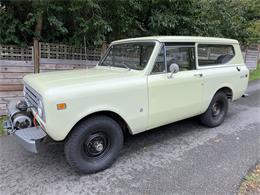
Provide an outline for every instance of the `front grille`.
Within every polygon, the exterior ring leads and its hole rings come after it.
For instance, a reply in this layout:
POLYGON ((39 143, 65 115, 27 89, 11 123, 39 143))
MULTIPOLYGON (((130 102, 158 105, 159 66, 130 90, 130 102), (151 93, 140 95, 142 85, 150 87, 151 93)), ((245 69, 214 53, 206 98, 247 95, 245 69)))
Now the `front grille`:
POLYGON ((36 91, 31 88, 31 87, 26 84, 24 86, 24 91, 25 99, 29 105, 29 106, 33 106, 33 107, 37 108, 39 99, 39 96, 36 91))

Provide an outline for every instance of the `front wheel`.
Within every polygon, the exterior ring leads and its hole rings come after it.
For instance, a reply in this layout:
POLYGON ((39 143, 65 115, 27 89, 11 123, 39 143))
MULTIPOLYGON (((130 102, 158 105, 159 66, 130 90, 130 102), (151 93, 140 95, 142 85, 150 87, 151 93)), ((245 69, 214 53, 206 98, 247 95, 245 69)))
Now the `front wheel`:
POLYGON ((201 123, 209 127, 215 127, 220 125, 224 120, 228 110, 228 100, 226 94, 222 92, 219 92, 215 94, 206 112, 201 115, 200 117, 201 123))
POLYGON ((110 118, 106 116, 96 116, 83 121, 75 127, 65 143, 65 147, 64 149, 66 158, 69 164, 75 169, 82 173, 94 173, 102 170, 110 166, 114 161, 118 155, 123 145, 123 134, 121 129, 117 122, 110 118))

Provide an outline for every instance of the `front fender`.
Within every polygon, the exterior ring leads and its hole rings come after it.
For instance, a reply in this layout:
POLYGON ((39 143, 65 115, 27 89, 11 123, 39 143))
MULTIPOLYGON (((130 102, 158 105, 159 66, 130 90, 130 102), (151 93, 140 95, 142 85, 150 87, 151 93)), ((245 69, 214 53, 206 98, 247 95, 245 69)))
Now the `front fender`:
MULTIPOLYGON (((45 130, 50 137, 54 140, 56 141, 60 141, 64 140, 69 133, 78 122, 84 118, 94 113, 100 112, 103 111, 108 111, 113 112, 119 115, 120 116, 127 122, 126 118, 124 114, 114 107, 109 107, 104 105, 100 105, 100 106, 93 107, 88 109, 85 109, 80 112, 71 112, 76 114, 71 115, 70 112, 62 112, 58 113, 60 111, 57 111, 56 115, 55 120, 48 121, 48 123, 46 123, 46 128, 45 130)), ((131 130, 131 126, 129 123, 128 125, 131 130)))

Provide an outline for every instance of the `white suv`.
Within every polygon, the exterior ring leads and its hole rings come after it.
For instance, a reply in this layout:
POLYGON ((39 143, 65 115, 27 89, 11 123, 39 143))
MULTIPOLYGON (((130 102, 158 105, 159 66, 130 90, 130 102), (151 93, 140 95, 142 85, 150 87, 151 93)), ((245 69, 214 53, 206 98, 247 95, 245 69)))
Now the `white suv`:
POLYGON ((65 141, 65 154, 68 162, 71 166, 84 173, 96 172, 110 166, 117 156, 123 145, 124 131, 134 134, 200 114, 201 123, 212 128, 219 125, 224 121, 228 108, 228 99, 232 101, 241 97, 247 88, 249 72, 243 60, 238 41, 230 39, 199 37, 158 36, 120 40, 112 43, 98 65, 91 69, 35 74, 27 75, 24 79, 24 85, 25 101, 9 104, 10 119, 5 123, 5 128, 16 136, 21 144, 29 151, 36 152, 39 143, 48 137, 55 141, 65 141))

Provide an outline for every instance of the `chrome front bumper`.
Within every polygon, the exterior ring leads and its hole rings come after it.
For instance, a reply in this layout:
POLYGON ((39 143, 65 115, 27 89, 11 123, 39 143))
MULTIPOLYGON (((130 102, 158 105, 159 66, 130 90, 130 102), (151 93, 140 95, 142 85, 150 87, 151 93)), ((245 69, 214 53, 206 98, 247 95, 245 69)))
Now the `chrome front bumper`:
MULTIPOLYGON (((17 130, 13 130, 13 133, 9 135, 12 136, 14 136, 19 144, 24 147, 27 151, 34 153, 38 153, 38 147, 40 143, 47 135, 40 127, 32 127, 30 128, 23 129, 17 130)), ((5 128, 8 132, 8 128, 11 128, 12 126, 10 121, 5 121, 4 124, 4 130, 5 128)))
POLYGON ((23 146, 27 151, 34 153, 38 153, 39 144, 40 144, 47 135, 40 127, 33 127, 22 129, 16 130, 13 125, 11 117, 13 112, 10 111, 14 108, 13 104, 15 103, 12 103, 8 105, 9 116, 8 120, 4 121, 3 125, 3 129, 7 132, 5 133, 11 136, 14 136, 19 144, 23 146))
POLYGON ((18 143, 24 147, 27 151, 34 153, 38 153, 38 147, 40 143, 47 134, 39 127, 30 127, 32 128, 28 128, 15 131, 14 135, 18 143))

